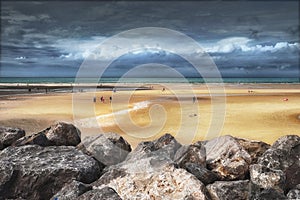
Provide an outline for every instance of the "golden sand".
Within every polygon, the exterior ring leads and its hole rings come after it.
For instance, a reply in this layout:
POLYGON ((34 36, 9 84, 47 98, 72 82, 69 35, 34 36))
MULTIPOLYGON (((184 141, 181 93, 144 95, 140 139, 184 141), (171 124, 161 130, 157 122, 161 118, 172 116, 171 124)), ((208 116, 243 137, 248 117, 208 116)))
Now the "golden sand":
POLYGON ((162 91, 162 87, 155 84, 153 90, 125 91, 118 91, 114 93, 110 91, 99 91, 95 94, 91 92, 75 93, 60 93, 7 96, 0 98, 0 125, 24 128, 28 134, 39 131, 47 127, 55 121, 65 121, 74 123, 81 129, 83 137, 104 132, 115 132, 120 134, 134 146, 142 140, 151 140, 160 136, 165 133, 172 133, 180 142, 187 143, 217 136, 229 134, 238 137, 264 141, 272 144, 279 136, 290 134, 300 135, 300 89, 299 85, 280 84, 276 85, 238 85, 226 85, 225 90, 226 98, 216 96, 213 102, 210 93, 205 85, 192 85, 193 90, 188 89, 190 85, 174 84, 171 90, 162 91), (101 95, 106 99, 104 103, 99 102, 101 95), (197 101, 193 103, 193 95, 197 95, 197 101), (113 101, 109 102, 109 96, 113 96, 113 101), (96 104, 93 101, 94 94, 97 100, 96 104))

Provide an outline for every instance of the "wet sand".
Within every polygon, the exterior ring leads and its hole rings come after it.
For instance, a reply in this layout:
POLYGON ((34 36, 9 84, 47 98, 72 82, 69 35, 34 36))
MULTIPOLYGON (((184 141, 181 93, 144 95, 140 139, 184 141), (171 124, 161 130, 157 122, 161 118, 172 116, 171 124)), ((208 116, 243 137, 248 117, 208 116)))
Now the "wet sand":
POLYGON ((222 92, 217 84, 212 84, 208 87, 214 89, 209 91, 207 86, 200 84, 189 85, 185 84, 179 84, 165 85, 154 84, 146 86, 153 90, 135 90, 123 88, 114 93, 110 89, 96 92, 89 90, 83 92, 37 93, 31 94, 27 93, 18 95, 9 93, 0 95, 0 125, 24 128, 28 134, 34 133, 47 127, 55 121, 66 121, 76 124, 82 132, 82 137, 93 135, 104 132, 115 132, 121 134, 134 146, 142 140, 152 140, 166 133, 172 133, 181 143, 189 143, 201 139, 207 139, 221 135, 229 134, 233 136, 265 141, 272 144, 278 137, 288 134, 295 134, 300 135, 300 85, 296 84, 225 84, 225 97, 222 97, 222 92), (100 102, 101 95, 105 98, 105 102, 100 102), (112 103, 108 100, 111 95, 113 99, 112 103), (95 95, 97 102, 92 102, 95 95), (197 98, 193 104, 194 94, 197 98), (166 91, 162 91, 162 87, 166 87, 166 91))

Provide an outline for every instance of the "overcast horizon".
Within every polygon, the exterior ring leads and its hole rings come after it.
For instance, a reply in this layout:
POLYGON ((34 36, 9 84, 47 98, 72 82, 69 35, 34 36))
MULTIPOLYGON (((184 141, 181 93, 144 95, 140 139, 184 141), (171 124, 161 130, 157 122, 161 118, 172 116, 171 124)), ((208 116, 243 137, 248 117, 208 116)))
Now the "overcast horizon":
MULTIPOLYGON (((170 1, 161 2, 157 1, 149 1, 145 2, 137 1, 105 1, 101 2, 95 1, 86 2, 80 1, 32 1, 27 2, 17 1, 1 1, 1 62, 0 77, 74 77, 83 61, 89 56, 97 46, 110 37, 127 30, 143 27, 159 27, 171 29, 183 33, 197 41, 205 52, 209 54, 217 66, 223 77, 299 77, 299 1, 192 1, 188 2, 170 1)), ((168 36, 162 35, 157 40, 157 49, 139 48, 116 59, 105 73, 106 77, 116 77, 121 76, 135 66, 150 63, 157 63, 170 66, 187 77, 197 77, 192 65, 178 55, 160 48, 160 42, 168 42, 168 36)), ((180 48, 185 55, 192 56, 193 51, 179 42, 173 45, 174 49, 180 48)), ((115 56, 114 52, 101 52, 97 58, 100 63, 115 56)), ((126 39, 127 43, 133 46, 138 44, 136 34, 126 39)), ((156 77, 162 73, 157 69, 146 75, 156 77)), ((146 76, 142 72, 136 75, 140 77, 146 76)), ((116 49, 120 48, 117 44, 116 49)))

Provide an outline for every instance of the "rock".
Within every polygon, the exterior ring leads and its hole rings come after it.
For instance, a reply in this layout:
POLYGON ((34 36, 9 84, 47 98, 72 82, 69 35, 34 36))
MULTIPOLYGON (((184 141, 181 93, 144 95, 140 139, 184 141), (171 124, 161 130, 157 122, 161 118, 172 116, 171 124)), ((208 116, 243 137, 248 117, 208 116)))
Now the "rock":
POLYGON ((25 135, 25 131, 21 129, 17 128, 4 127, 0 127, 0 150, 1 150, 9 146, 10 146, 16 141, 20 138, 24 137, 25 135))
POLYGON ((23 137, 18 140, 13 144, 15 146, 34 145, 44 146, 42 147, 51 146, 75 146, 80 143, 81 139, 80 138, 80 131, 74 125, 63 122, 59 122, 52 125, 52 126, 45 129, 38 133, 32 134, 33 135, 23 137))
POLYGON ((248 140, 240 138, 235 138, 238 143, 248 152, 251 157, 251 164, 255 164, 260 156, 262 156, 264 152, 270 148, 270 145, 266 143, 260 141, 248 140))
POLYGON ((201 142, 197 142, 197 143, 190 145, 185 145, 179 148, 176 153, 174 157, 174 161, 179 167, 184 168, 185 164, 188 163, 194 163, 201 166, 206 167, 206 151, 204 146, 201 142))
POLYGON ((105 187, 101 189, 99 189, 91 190, 85 193, 78 198, 78 200, 122 200, 118 194, 117 194, 115 190, 109 187, 105 187))
POLYGON ((109 166, 114 165, 123 161, 124 161, 128 154, 131 150, 131 147, 129 143, 119 135, 114 133, 104 133, 106 134, 101 134, 97 136, 94 136, 86 137, 78 147, 80 149, 89 155, 93 156, 96 159, 101 163, 106 166, 109 166))
POLYGON ((190 173, 192 174, 205 185, 210 184, 217 180, 218 178, 218 176, 213 172, 212 172, 204 167, 200 165, 198 165, 194 163, 186 163, 184 169, 185 169, 190 173))
POLYGON ((131 152, 128 155, 126 159, 126 161, 131 160, 137 160, 142 158, 149 157, 149 154, 151 154, 157 150, 158 149, 155 149, 154 143, 150 141, 145 141, 147 142, 142 142, 138 144, 136 148, 131 152))
POLYGON ((101 170, 95 160, 82 153, 82 152, 75 149, 75 147, 61 146, 41 147, 37 145, 28 145, 20 147, 9 147, 0 152, 0 176, 5 178, 1 178, 1 189, 0 193, 3 198, 16 198, 18 197, 26 199, 49 199, 61 189, 65 184, 70 182, 73 180, 77 180, 86 183, 91 183, 99 178, 101 170))
POLYGON ((13 146, 17 146, 32 145, 38 145, 44 147, 48 146, 52 146, 51 142, 48 140, 45 134, 45 132, 49 129, 46 129, 42 131, 38 133, 37 133, 27 136, 25 136, 19 139, 15 142, 14 141, 13 146))
POLYGON ((258 159, 258 164, 260 164, 274 170, 282 170, 285 175, 287 181, 285 187, 283 188, 286 192, 293 188, 300 183, 300 137, 296 135, 288 135, 280 138, 258 159))
POLYGON ((282 193, 277 190, 270 188, 269 189, 263 190, 259 193, 258 192, 257 196, 252 196, 251 199, 256 200, 287 200, 287 197, 282 193))
POLYGON ((75 199, 84 193, 90 190, 92 190, 92 186, 90 186, 88 185, 75 180, 74 181, 70 183, 65 185, 62 189, 51 198, 53 200, 57 199, 62 200, 71 200, 75 199))
POLYGON ((119 195, 123 199, 188 199, 209 199, 208 193, 203 183, 198 180, 194 176, 183 169, 178 169, 171 165, 166 165, 160 170, 150 171, 141 171, 135 172, 134 169, 126 171, 124 175, 111 180, 110 182, 104 185, 94 185, 93 189, 94 188, 100 189, 104 187, 108 186, 114 189, 119 195))
POLYGON ((286 178, 284 173, 280 170, 271 169, 262 165, 258 164, 255 164, 250 166, 250 176, 252 183, 258 186, 260 187, 258 188, 268 189, 272 188, 277 190, 281 192, 283 192, 283 189, 285 184, 286 178))
POLYGON ((205 142, 206 154, 206 160, 208 169, 211 169, 212 171, 217 173, 221 180, 229 180, 244 179, 248 172, 249 165, 251 162, 251 157, 248 153, 233 137, 229 136, 222 136, 205 142))
POLYGON ((51 126, 50 128, 45 134, 47 138, 53 145, 58 146, 74 146, 78 145, 81 141, 81 134, 80 130, 76 128, 73 124, 66 123, 64 122, 58 122, 51 126))
POLYGON ((295 188, 290 190, 287 194, 288 199, 291 200, 298 199, 296 200, 300 199, 300 184, 298 184, 295 188))
POLYGON ((249 198, 249 180, 241 180, 239 181, 218 181, 214 183, 207 186, 207 188, 210 194, 211 199, 214 200, 221 200, 226 199, 231 200, 229 199, 248 200, 249 198))
POLYGON ((139 143, 135 149, 130 153, 128 155, 126 159, 127 163, 130 160, 137 160, 150 157, 154 155, 154 156, 158 156, 159 155, 163 158, 162 160, 166 159, 169 161, 170 159, 173 160, 176 152, 181 146, 172 135, 168 134, 164 135, 158 139, 153 141, 148 141, 139 143))
POLYGON ((177 150, 181 147, 181 144, 177 142, 177 141, 173 136, 169 134, 165 134, 158 139, 154 141, 153 140, 154 146, 155 151, 159 150, 164 151, 168 154, 171 159, 173 159, 177 150))

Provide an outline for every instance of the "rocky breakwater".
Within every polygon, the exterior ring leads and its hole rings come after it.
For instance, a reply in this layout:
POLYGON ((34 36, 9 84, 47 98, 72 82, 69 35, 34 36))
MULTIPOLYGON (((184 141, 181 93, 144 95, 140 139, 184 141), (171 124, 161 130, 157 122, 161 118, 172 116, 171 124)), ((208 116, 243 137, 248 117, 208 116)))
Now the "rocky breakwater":
POLYGON ((175 138, 169 134, 164 135, 156 140, 141 142, 133 151, 125 139, 114 133, 99 134, 95 136, 87 137, 81 141, 79 130, 71 124, 60 122, 36 134, 29 136, 20 135, 16 136, 4 145, 3 138, 7 138, 8 130, 13 130, 14 134, 23 130, 8 128, 0 128, 0 139, 2 146, 0 153, 0 199, 80 199, 84 200, 97 199, 115 200, 148 199, 186 200, 225 199, 300 199, 299 156, 300 150, 300 137, 295 135, 284 136, 278 139, 272 146, 263 142, 225 136, 206 141, 201 141, 188 145, 182 145, 175 138))

